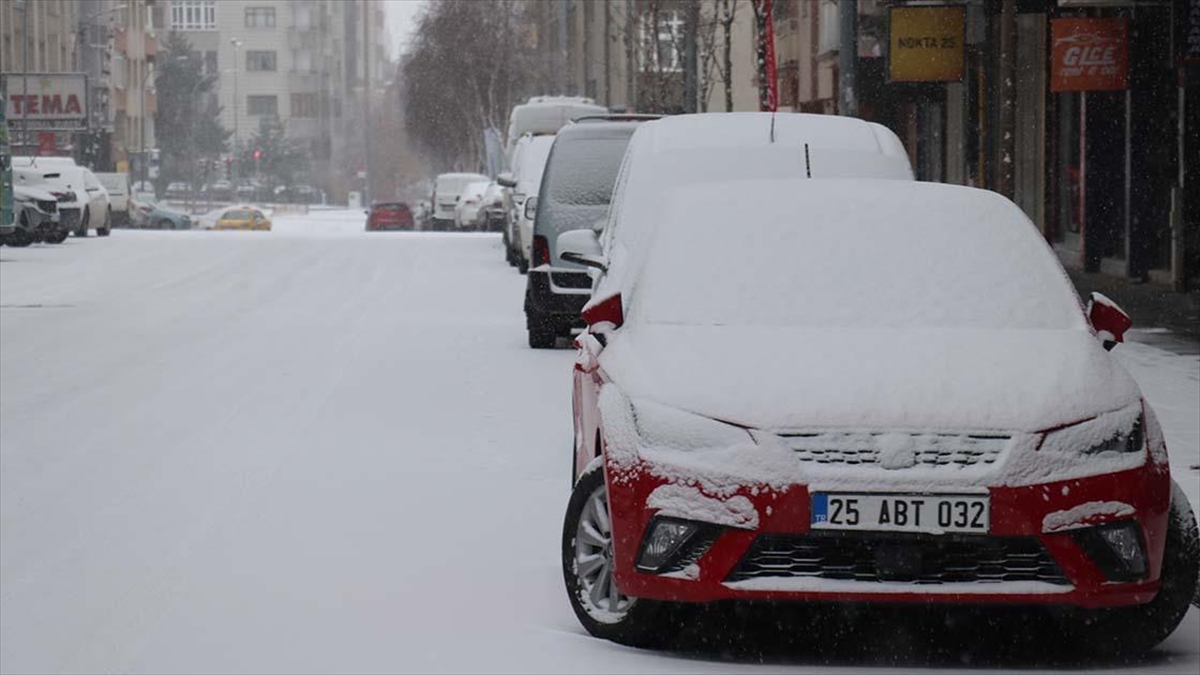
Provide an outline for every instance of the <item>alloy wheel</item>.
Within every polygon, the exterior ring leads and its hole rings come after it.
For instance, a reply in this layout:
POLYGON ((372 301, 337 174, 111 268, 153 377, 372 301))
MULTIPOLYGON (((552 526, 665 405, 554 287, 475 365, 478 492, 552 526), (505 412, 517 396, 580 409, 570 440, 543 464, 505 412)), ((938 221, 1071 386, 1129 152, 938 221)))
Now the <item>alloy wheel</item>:
POLYGON ((606 486, 602 483, 588 498, 578 521, 575 539, 574 566, 580 589, 580 598, 588 614, 600 621, 612 623, 621 621, 637 600, 620 593, 613 577, 613 553, 611 519, 608 503, 606 486))

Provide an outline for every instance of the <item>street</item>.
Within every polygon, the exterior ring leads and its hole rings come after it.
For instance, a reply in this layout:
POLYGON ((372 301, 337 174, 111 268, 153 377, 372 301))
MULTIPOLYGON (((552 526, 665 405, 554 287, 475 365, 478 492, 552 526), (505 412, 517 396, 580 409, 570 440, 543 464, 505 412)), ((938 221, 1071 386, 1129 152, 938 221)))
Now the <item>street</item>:
MULTIPOLYGON (((362 211, 317 211, 305 216, 278 216, 272 232, 115 231, 112 236, 0 252, 0 672, 377 672, 381 671, 616 672, 858 672, 866 666, 1020 668, 1057 666, 1052 660, 947 660, 895 649, 884 662, 870 647, 833 656, 811 649, 761 659, 719 649, 682 654, 639 651, 588 637, 571 612, 560 575, 560 535, 570 480, 572 351, 528 349, 521 306, 525 280, 505 264, 497 234, 364 233, 362 211)), ((1200 500, 1200 357, 1131 342, 1116 349, 1164 424, 1174 474, 1195 507, 1200 500)), ((1193 607, 1175 634, 1143 662, 1090 664, 1140 672, 1193 672, 1200 666, 1200 610, 1193 607)))

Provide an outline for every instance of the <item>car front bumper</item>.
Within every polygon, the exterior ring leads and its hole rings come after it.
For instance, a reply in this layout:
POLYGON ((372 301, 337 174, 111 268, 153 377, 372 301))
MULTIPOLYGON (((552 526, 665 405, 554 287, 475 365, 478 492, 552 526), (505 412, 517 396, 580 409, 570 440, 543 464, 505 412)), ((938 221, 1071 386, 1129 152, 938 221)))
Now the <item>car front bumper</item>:
MULTIPOLYGON (((1169 473, 1149 462, 1141 468, 1090 477, 1015 487, 989 487, 991 523, 986 535, 949 535, 834 531, 811 528, 811 491, 803 483, 768 490, 749 481, 731 490, 730 476, 693 476, 681 483, 676 469, 640 458, 634 466, 606 467, 615 542, 615 575, 622 592, 635 597, 684 602, 731 600, 782 600, 839 602, 1061 605, 1092 609, 1148 603, 1157 592, 1166 534, 1170 489, 1169 473), (654 493, 668 485, 676 500, 694 498, 700 505, 688 521, 708 524, 675 554, 684 558, 653 573, 637 567, 649 529, 663 514, 659 508, 649 508, 654 493), (1124 582, 1111 580, 1081 540, 1089 527, 1132 520, 1139 534, 1147 569, 1139 580, 1124 582), (1068 531, 1044 531, 1045 516, 1091 502, 1115 502, 1133 506, 1134 515, 1095 521, 1068 531), (720 511, 720 503, 747 499, 757 514, 752 527, 715 524, 705 515, 720 511), (898 550, 919 560, 921 573, 898 577, 880 566, 898 550)), ((858 491, 881 491, 878 485, 858 491)))

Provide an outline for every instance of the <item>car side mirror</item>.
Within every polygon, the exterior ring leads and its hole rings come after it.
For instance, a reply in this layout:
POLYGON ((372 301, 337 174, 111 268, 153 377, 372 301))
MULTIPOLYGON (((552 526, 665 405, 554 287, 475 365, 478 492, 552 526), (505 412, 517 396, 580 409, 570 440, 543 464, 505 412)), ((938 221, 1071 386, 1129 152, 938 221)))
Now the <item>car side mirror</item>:
POLYGON ((363 210, 364 214, 369 215, 370 215, 370 211, 368 210, 363 210))
POLYGON ((507 188, 516 188, 516 183, 514 175, 510 172, 503 172, 496 176, 496 182, 501 186, 507 188))
POLYGON ((525 200, 524 205, 524 216, 526 220, 533 221, 536 216, 538 198, 535 196, 525 200))
POLYGON ((564 232, 556 238, 556 249, 561 260, 578 264, 588 267, 598 269, 603 272, 607 272, 607 262, 603 254, 596 232, 590 229, 581 229, 564 232))
POLYGON ((1119 343, 1124 342, 1124 334, 1132 325, 1132 319, 1114 302, 1099 292, 1092 292, 1088 302, 1086 312, 1090 323, 1106 350, 1111 350, 1119 343))

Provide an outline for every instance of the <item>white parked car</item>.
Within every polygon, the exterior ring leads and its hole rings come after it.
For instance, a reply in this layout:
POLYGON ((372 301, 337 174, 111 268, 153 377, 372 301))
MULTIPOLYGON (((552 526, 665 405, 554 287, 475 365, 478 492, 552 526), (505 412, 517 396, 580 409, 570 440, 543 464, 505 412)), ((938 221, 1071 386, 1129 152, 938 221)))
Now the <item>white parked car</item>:
POLYGON ((431 229, 438 230, 450 230, 456 222, 456 209, 460 196, 466 187, 472 183, 479 182, 490 182, 487 176, 475 173, 445 173, 437 176, 432 198, 433 206, 430 222, 431 229))
POLYGON ((77 236, 84 237, 89 229, 94 229, 99 236, 106 236, 111 232, 112 216, 108 194, 94 173, 85 167, 79 166, 71 158, 55 157, 13 157, 14 176, 23 169, 33 169, 25 178, 27 186, 44 188, 59 197, 60 224, 64 225, 77 236), (64 200, 63 193, 74 194, 74 201, 64 200))
POLYGON ((505 240, 507 245, 506 256, 510 264, 516 265, 522 274, 528 272, 532 241, 532 231, 536 210, 537 197, 543 172, 556 136, 548 135, 527 135, 520 138, 513 152, 512 171, 499 175, 497 182, 510 190, 511 207, 505 240))
POLYGON ((484 198, 491 181, 478 181, 470 183, 464 188, 456 205, 455 212, 455 224, 458 230, 481 230, 486 223, 487 214, 484 208, 484 198))

